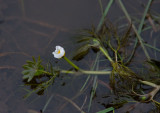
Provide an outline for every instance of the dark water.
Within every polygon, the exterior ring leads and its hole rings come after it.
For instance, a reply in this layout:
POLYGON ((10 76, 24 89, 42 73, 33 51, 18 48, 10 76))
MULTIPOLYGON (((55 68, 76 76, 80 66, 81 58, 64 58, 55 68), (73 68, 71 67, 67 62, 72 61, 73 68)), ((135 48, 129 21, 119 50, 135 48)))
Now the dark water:
MULTIPOLYGON (((48 88, 44 95, 40 96, 34 94, 27 99, 23 99, 23 96, 27 93, 24 89, 29 87, 23 86, 22 77, 21 71, 23 70, 21 66, 25 64, 26 60, 31 60, 32 55, 36 57, 40 55, 42 59, 46 62, 50 61, 54 63, 53 64, 62 66, 64 69, 68 69, 71 67, 63 60, 59 61, 58 64, 54 64, 57 60, 53 58, 52 51, 54 51, 56 45, 62 45, 66 50, 66 56, 70 59, 75 50, 76 44, 72 40, 78 30, 85 28, 89 28, 93 24, 97 25, 101 17, 100 7, 98 1, 99 0, 0 0, 0 113, 40 113, 41 110, 44 109, 47 102, 51 100, 46 109, 45 109, 45 113, 80 113, 70 102, 69 104, 65 97, 71 100, 79 106, 81 107, 86 100, 86 102, 83 108, 84 112, 88 110, 88 106, 90 96, 90 92, 92 85, 88 85, 88 89, 83 93, 79 95, 79 91, 87 77, 86 75, 76 77, 72 75, 65 76, 56 80, 54 85, 48 88)), ((105 109, 104 104, 108 103, 113 99, 103 99, 102 97, 110 93, 109 88, 103 84, 103 80, 107 84, 109 83, 108 78, 109 77, 99 76, 100 84, 97 90, 97 97, 93 101, 90 113, 94 113, 101 110, 105 109)), ((128 0, 123 2, 131 14, 136 17, 140 18, 144 11, 144 7, 148 2, 145 0, 138 0, 134 1, 132 0, 128 0)), ((148 112, 153 105, 150 103, 145 104, 143 103, 139 103, 137 104, 133 102, 125 105, 121 108, 115 111, 117 113, 124 113, 133 106, 137 106, 129 112, 133 113, 144 113, 148 112)), ((116 1, 111 8, 109 12, 107 18, 114 22, 119 18, 124 16, 118 5, 117 6, 116 1)), ((141 35, 147 40, 150 45, 156 44, 157 47, 159 47, 158 38, 151 38, 159 36, 159 28, 156 32, 149 30, 141 35)), ((96 56, 91 52, 92 55, 87 57, 80 62, 75 63, 80 66, 84 69, 89 69, 90 62, 91 64, 96 56)), ((160 0, 155 0, 152 4, 151 11, 155 11, 160 14, 160 0)), ((160 60, 157 51, 152 54, 153 50, 149 50, 152 58, 160 60)), ((103 1, 104 8, 108 2, 103 1)), ((141 59, 137 59, 137 62, 143 61, 141 59)), ((125 20, 121 21, 124 25, 125 20)), ((102 63, 102 67, 106 65, 102 63)), ((145 53, 141 53, 140 56, 145 53)))

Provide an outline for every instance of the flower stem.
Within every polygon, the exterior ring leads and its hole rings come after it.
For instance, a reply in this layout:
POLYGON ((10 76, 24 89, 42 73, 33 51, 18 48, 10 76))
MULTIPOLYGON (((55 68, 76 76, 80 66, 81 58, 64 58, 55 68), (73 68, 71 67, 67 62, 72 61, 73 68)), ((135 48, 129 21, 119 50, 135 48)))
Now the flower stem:
POLYGON ((99 46, 99 48, 102 52, 108 59, 110 62, 114 62, 113 61, 109 55, 107 50, 105 49, 101 46, 99 46))
MULTIPOLYGON (((85 74, 89 74, 96 75, 94 74, 102 75, 111 74, 111 71, 90 71, 82 70, 81 68, 80 73, 85 74)), ((64 73, 74 74, 79 72, 70 71, 66 70, 62 70, 59 72, 64 73)))
POLYGON ((77 66, 71 61, 66 57, 64 56, 63 58, 71 65, 76 69, 79 70, 81 69, 77 66))
MULTIPOLYGON (((63 58, 71 65, 76 69, 80 71, 81 73, 86 74, 102 74, 100 75, 105 74, 109 74, 112 72, 110 71, 89 71, 81 69, 77 66, 71 61, 66 57, 64 56, 63 58)), ((61 70, 62 73, 68 73, 73 74, 76 72, 71 71, 61 70)), ((110 57, 109 56, 109 58, 110 58, 110 57)))
POLYGON ((100 75, 107 74, 111 74, 111 71, 90 71, 82 70, 82 73, 87 74, 102 74, 100 75))

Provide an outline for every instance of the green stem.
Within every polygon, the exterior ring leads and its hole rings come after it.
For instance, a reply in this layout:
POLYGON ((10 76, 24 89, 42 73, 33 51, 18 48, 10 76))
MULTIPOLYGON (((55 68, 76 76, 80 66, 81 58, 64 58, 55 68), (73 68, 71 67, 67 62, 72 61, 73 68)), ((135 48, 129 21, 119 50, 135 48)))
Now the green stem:
POLYGON ((153 87, 157 87, 158 85, 155 84, 148 81, 144 81, 140 80, 138 81, 142 83, 153 87))
POLYGON ((101 46, 99 46, 99 48, 102 52, 108 59, 110 62, 114 62, 113 61, 109 55, 107 50, 105 49, 101 46))
POLYGON ((71 65, 76 69, 79 70, 81 69, 77 66, 71 61, 66 57, 64 56, 63 58, 71 65))
MULTIPOLYGON (((81 70, 80 72, 84 74, 89 74, 96 75, 97 74, 102 75, 111 74, 111 71, 91 71, 81 70)), ((66 70, 62 70, 59 72, 64 73, 74 74, 79 72, 70 71, 66 70)))
MULTIPOLYGON (((109 74, 112 72, 110 71, 88 71, 81 69, 77 66, 71 61, 66 57, 64 56, 63 58, 71 65, 76 69, 80 71, 81 73, 86 74, 109 74)), ((68 73, 72 74, 77 73, 72 71, 61 70, 62 73, 68 73)), ((107 59, 108 57, 111 62, 112 60, 108 54, 108 53, 109 52, 105 51, 105 54, 108 55, 107 59)), ((104 52, 104 49, 102 49, 103 50, 104 52)))
POLYGON ((111 74, 111 71, 88 71, 82 70, 82 73, 87 74, 111 74))
POLYGON ((103 24, 106 16, 107 15, 109 10, 111 6, 114 1, 115 0, 110 0, 108 4, 107 3, 107 7, 106 7, 104 12, 98 25, 96 31, 98 32, 103 24))
POLYGON ((52 73, 45 71, 41 70, 37 70, 44 73, 48 75, 54 75, 52 73))
POLYGON ((61 73, 70 74, 74 74, 78 72, 66 70, 60 70, 61 73))

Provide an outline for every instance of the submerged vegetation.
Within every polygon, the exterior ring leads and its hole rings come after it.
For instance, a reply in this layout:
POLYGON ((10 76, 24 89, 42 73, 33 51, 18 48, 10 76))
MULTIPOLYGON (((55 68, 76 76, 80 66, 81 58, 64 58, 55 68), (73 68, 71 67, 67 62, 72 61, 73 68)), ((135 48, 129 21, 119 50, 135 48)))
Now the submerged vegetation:
MULTIPOLYGON (((151 102, 155 105, 155 109, 158 113, 160 108, 160 104, 155 97, 160 89, 159 74, 160 76, 160 62, 151 58, 146 48, 149 47, 157 51, 160 51, 155 47, 151 46, 144 42, 143 38, 141 36, 141 32, 151 26, 145 26, 145 19, 148 15, 149 7, 151 6, 152 0, 149 0, 139 25, 138 30, 136 27, 130 16, 124 6, 121 0, 116 1, 120 6, 126 17, 128 21, 128 25, 124 29, 116 27, 110 21, 105 18, 109 10, 113 3, 113 0, 110 0, 107 6, 104 11, 102 10, 103 14, 101 20, 96 29, 93 25, 91 29, 83 30, 78 38, 77 43, 82 46, 76 51, 74 56, 72 60, 75 60, 79 61, 85 57, 90 51, 88 50, 93 50, 96 55, 97 53, 97 57, 95 60, 94 64, 90 70, 85 70, 75 65, 72 61, 67 58, 67 53, 60 56, 62 57, 55 57, 57 58, 66 60, 71 66, 73 66, 74 70, 65 70, 58 68, 54 67, 51 63, 45 64, 47 65, 42 65, 42 61, 40 57, 36 60, 33 56, 33 61, 27 61, 27 64, 24 65, 23 78, 26 84, 26 85, 30 85, 33 90, 29 92, 26 96, 28 96, 34 92, 39 93, 37 94, 42 94, 47 87, 54 83, 55 78, 61 75, 61 73, 78 75, 83 74, 89 75, 84 85, 80 91, 83 91, 86 84, 91 75, 95 75, 94 77, 90 100, 88 107, 89 112, 91 105, 93 99, 96 94, 96 92, 98 81, 97 76, 99 75, 110 76, 110 89, 112 93, 118 97, 118 99, 113 100, 113 102, 104 107, 109 107, 106 109, 96 113, 104 113, 112 111, 119 108, 125 104, 130 102, 130 101, 138 103, 147 103, 151 102), (130 68, 133 59, 136 51, 138 47, 142 49, 147 60, 144 63, 146 70, 147 68, 147 73, 138 72, 138 70, 130 68), (104 67, 107 68, 103 70, 99 70, 99 64, 100 56, 105 56, 106 59, 102 62, 110 63, 108 64, 113 68, 104 67)), ((61 50, 56 50, 53 54, 61 54, 61 50)), ((76 107, 80 112, 84 112, 84 111, 76 106, 76 107)), ((64 48, 60 48, 63 49, 63 53, 65 53, 64 48)), ((101 5, 102 7, 101 0, 99 0, 101 5)), ((152 16, 155 20, 154 16, 152 16)))

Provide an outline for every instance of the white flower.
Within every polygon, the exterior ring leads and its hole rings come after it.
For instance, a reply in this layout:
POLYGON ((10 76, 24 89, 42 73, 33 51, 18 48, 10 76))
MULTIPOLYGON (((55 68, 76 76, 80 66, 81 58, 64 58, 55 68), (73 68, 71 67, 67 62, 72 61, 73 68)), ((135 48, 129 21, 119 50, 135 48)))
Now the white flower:
POLYGON ((65 55, 65 51, 63 47, 59 46, 56 46, 56 50, 53 52, 51 53, 55 56, 53 57, 60 59, 61 58, 65 55))

